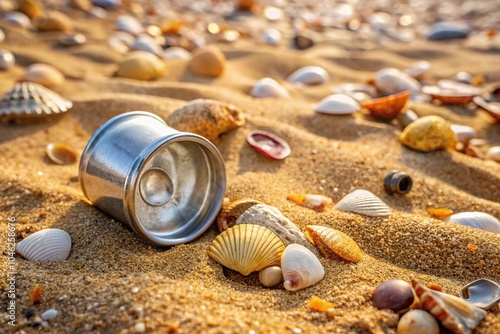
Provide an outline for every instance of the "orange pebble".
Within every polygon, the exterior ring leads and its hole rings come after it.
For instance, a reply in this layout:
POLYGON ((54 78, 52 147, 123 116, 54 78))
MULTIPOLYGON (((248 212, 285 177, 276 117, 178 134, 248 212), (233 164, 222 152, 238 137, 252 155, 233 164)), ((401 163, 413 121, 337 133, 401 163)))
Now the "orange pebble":
POLYGON ((476 245, 468 243, 470 244, 467 245, 467 249, 472 253, 475 253, 478 249, 478 247, 476 245))
POLYGON ((42 290, 40 286, 39 285, 35 285, 33 289, 29 296, 29 301, 33 304, 38 304, 40 303, 42 290))
POLYGON ((449 209, 443 208, 430 208, 426 211, 433 217, 439 219, 443 219, 453 214, 453 211, 449 209))
POLYGON ((332 309, 334 305, 331 303, 325 301, 318 297, 314 296, 313 296, 310 301, 309 306, 310 309, 314 311, 321 312, 325 312, 329 309, 332 309))

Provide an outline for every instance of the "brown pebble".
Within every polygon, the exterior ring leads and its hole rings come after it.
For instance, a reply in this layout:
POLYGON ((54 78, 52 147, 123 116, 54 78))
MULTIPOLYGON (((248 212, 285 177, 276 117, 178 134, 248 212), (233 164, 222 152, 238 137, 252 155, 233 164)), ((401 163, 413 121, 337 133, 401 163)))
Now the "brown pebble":
POLYGON ((19 0, 18 3, 18 11, 24 14, 30 18, 31 19, 32 19, 42 14, 43 10, 43 6, 39 0, 19 0))
POLYGON ((207 76, 212 77, 217 77, 221 75, 224 70, 226 61, 225 57, 221 50, 215 46, 210 45, 205 47, 199 48, 193 51, 193 57, 189 64, 190 69, 195 73, 199 75, 207 76))
POLYGON ((397 313, 406 311, 413 303, 415 298, 412 287, 405 281, 393 279, 395 280, 389 280, 382 283, 373 291, 373 302, 374 306, 381 310, 384 309, 389 309, 397 313))

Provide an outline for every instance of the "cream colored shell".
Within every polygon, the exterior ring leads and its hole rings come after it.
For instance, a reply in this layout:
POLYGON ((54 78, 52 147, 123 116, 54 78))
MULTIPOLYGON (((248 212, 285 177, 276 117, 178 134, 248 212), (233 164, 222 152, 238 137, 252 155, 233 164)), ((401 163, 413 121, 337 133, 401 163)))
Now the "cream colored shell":
POLYGON ((41 230, 32 234, 20 242, 16 246, 16 251, 29 261, 45 261, 50 262, 59 261, 63 261, 67 259, 71 250, 71 238, 68 233, 60 229, 52 228, 41 230))
POLYGON ((355 241, 343 232, 328 227, 320 226, 314 226, 310 225, 306 227, 306 232, 313 241, 315 245, 323 256, 330 258, 334 258, 338 256, 348 261, 355 262, 360 262, 362 259, 362 253, 359 247, 355 241))
POLYGON ((325 273, 323 266, 319 260, 310 250, 303 246, 298 244, 291 244, 286 247, 281 260, 281 265, 284 281, 284 286, 286 290, 295 291, 309 287, 317 283, 324 277, 325 273))
POLYGON ((228 229, 215 238, 209 247, 208 254, 214 260, 229 268, 237 271, 246 276, 252 272, 261 270, 267 267, 279 264, 284 248, 283 244, 277 236, 269 230, 261 226, 249 224, 241 224, 228 229))
POLYGON ((358 189, 344 196, 334 207, 335 210, 353 212, 370 216, 387 216, 391 214, 391 209, 379 198, 369 191, 361 189, 358 189))

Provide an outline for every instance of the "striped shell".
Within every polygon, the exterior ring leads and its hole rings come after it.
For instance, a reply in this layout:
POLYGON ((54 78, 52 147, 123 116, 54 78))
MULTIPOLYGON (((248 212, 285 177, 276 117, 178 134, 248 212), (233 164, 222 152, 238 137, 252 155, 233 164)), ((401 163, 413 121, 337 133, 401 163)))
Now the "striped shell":
POLYGON ((228 229, 215 238, 209 248, 208 255, 216 261, 229 268, 237 271, 246 276, 252 272, 261 270, 267 267, 279 264, 284 248, 283 244, 277 236, 269 230, 261 226, 249 224, 237 225, 228 229))
POLYGON ((316 66, 306 66, 297 70, 290 75, 287 79, 288 82, 294 83, 298 83, 306 85, 319 85, 327 83, 330 79, 328 72, 324 69, 320 67, 316 66))
POLYGON ((252 206, 258 204, 262 204, 259 201, 247 198, 236 200, 223 206, 219 215, 217 219, 217 225, 219 232, 222 232, 229 228, 233 227, 236 223, 237 219, 248 209, 252 206))
POLYGON ((323 278, 325 274, 324 268, 319 260, 312 252, 302 245, 296 244, 289 244, 286 248, 281 259, 281 265, 284 281, 284 286, 286 290, 295 291, 306 288, 315 284, 323 278))
POLYGON ((480 212, 462 212, 451 215, 444 220, 453 223, 480 229, 498 234, 500 234, 500 223, 498 219, 491 215, 486 213, 480 212))
POLYGON ((364 102, 360 103, 362 107, 368 109, 371 115, 376 118, 383 121, 390 121, 398 116, 404 107, 411 94, 407 91, 364 102))
POLYGON ((29 261, 45 261, 50 262, 59 261, 63 261, 68 258, 71 248, 71 238, 68 233, 60 229, 53 228, 49 228, 34 233, 23 240, 16 245, 16 251, 29 261))
POLYGON ((457 297, 427 288, 412 277, 411 281, 414 289, 422 304, 422 308, 434 315, 441 323, 444 327, 457 334, 471 334, 473 330, 481 321, 486 316, 487 312, 457 297))
POLYGON ((359 247, 355 241, 347 235, 340 231, 328 227, 308 225, 310 226, 306 226, 306 232, 313 241, 314 244, 322 255, 328 258, 334 259, 338 256, 348 261, 355 262, 360 262, 362 258, 362 253, 359 247))
POLYGON ((335 210, 353 212, 370 216, 387 216, 391 214, 391 209, 379 198, 369 191, 361 189, 358 189, 344 196, 334 207, 335 210))
POLYGON ((63 98, 53 91, 38 84, 30 82, 20 82, 7 92, 0 101, 0 116, 21 117, 27 117, 62 113, 64 113, 72 107, 72 102, 63 98))

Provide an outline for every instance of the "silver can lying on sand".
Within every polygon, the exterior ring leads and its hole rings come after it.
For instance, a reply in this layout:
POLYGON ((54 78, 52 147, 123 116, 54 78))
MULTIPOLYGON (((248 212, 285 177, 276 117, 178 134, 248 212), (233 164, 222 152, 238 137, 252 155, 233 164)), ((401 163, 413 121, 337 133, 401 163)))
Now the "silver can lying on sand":
POLYGON ((136 234, 154 246, 170 246, 191 241, 207 230, 216 217, 222 205, 226 186, 226 174, 223 159, 216 147, 203 137, 192 133, 180 132, 170 127, 160 117, 147 112, 129 112, 114 117, 101 126, 93 135, 82 154, 79 169, 79 180, 85 196, 99 209, 120 221, 129 225, 136 234))

